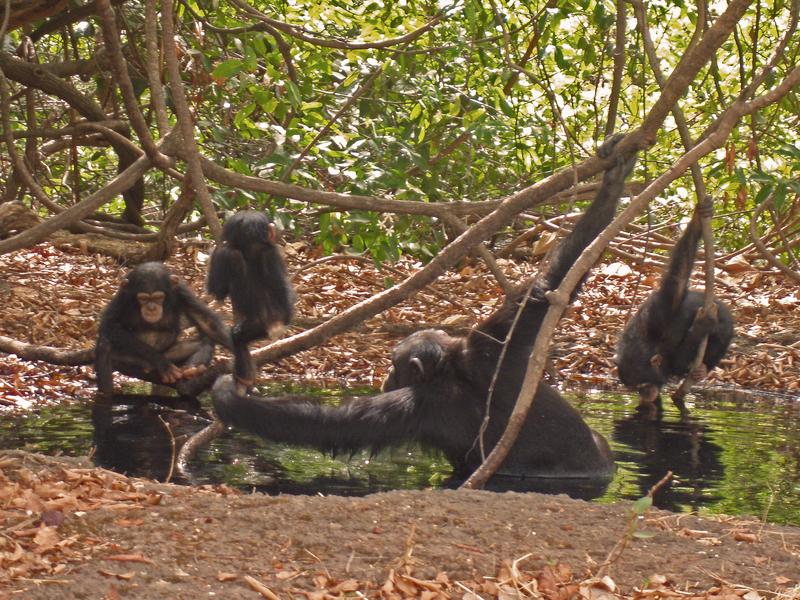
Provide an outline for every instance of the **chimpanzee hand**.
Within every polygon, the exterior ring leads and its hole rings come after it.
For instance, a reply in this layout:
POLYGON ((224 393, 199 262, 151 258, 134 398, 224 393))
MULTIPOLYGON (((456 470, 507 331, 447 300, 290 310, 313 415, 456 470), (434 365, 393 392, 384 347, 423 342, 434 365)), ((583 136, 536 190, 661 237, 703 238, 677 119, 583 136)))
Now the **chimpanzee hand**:
POLYGON ((697 211, 702 218, 709 219, 713 216, 713 199, 709 196, 705 196, 702 200, 697 203, 697 211))
POLYGON ((691 326, 691 331, 693 336, 706 336, 714 329, 717 323, 717 307, 716 303, 712 303, 709 311, 707 313, 704 307, 700 307, 695 314, 693 322, 691 326))
POLYGON ((163 384, 173 384, 183 378, 183 371, 172 363, 168 363, 167 368, 159 367, 158 371, 163 384))
MULTIPOLYGON (((604 176, 604 180, 618 182, 623 182, 627 177, 635 165, 636 161, 636 152, 626 155, 617 153, 615 157, 616 164, 605 172, 604 176)), ((615 149, 617 145, 626 135, 618 133, 610 136, 598 147, 597 152, 598 157, 605 159, 610 158, 615 155, 615 149)))

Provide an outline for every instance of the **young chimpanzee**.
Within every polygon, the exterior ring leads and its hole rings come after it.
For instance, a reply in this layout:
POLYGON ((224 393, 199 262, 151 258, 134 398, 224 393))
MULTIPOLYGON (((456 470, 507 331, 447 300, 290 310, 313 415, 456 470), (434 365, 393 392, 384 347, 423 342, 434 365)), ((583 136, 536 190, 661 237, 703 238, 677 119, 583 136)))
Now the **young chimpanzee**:
POLYGON ((708 199, 698 203, 691 221, 673 249, 668 267, 657 290, 648 296, 626 326, 619 339, 615 358, 621 383, 638 390, 641 410, 651 412, 660 408, 660 389, 671 377, 686 376, 703 340, 708 335, 706 350, 698 372, 693 373, 694 379, 700 381, 723 358, 733 336, 733 321, 730 311, 721 301, 715 299, 717 319, 710 315, 698 314, 704 303, 704 294, 700 291, 688 289, 689 280, 702 232, 702 219, 711 217, 712 205, 708 199))
POLYGON ((222 243, 212 254, 207 282, 207 290, 220 301, 230 296, 236 322, 232 330, 234 358, 234 372, 242 394, 255 382, 256 369, 248 349, 248 343, 274 335, 284 326, 289 324, 293 315, 295 296, 288 279, 285 264, 276 243, 275 226, 267 214, 257 211, 241 211, 227 219, 223 228, 222 243))
MULTIPOLYGON (((465 337, 453 337, 442 331, 428 330, 415 333, 399 344, 392 354, 393 365, 381 395, 356 399, 336 407, 303 402, 280 401, 253 397, 238 397, 231 377, 219 378, 212 391, 215 409, 222 420, 275 441, 308 445, 325 450, 350 451, 362 448, 378 449, 403 442, 414 442, 443 451, 459 476, 467 475, 482 463, 480 431, 487 410, 490 418, 482 439, 486 455, 500 439, 517 398, 527 365, 528 358, 549 303, 544 294, 556 288, 582 251, 612 219, 626 179, 635 162, 635 156, 619 157, 614 166, 604 174, 603 183, 595 199, 571 234, 563 241, 543 275, 507 298, 503 306, 465 337), (489 392, 493 375, 500 368, 490 400, 489 392), (513 326, 518 310, 521 316, 513 326)), ((502 467, 502 473, 541 477, 607 479, 613 470, 613 456, 605 439, 587 426, 577 411, 550 386, 541 383, 520 435, 502 467)), ((599 149, 602 156, 610 156, 619 137, 615 137, 599 149)))
POLYGON ((113 371, 160 384, 175 385, 202 372, 213 358, 214 342, 232 348, 231 336, 222 320, 164 265, 157 262, 148 262, 139 265, 129 272, 119 289, 105 309, 101 318, 95 350, 95 366, 98 389, 101 393, 110 394, 113 390, 113 371), (179 340, 183 327, 181 321, 182 317, 198 328, 198 339, 179 340))

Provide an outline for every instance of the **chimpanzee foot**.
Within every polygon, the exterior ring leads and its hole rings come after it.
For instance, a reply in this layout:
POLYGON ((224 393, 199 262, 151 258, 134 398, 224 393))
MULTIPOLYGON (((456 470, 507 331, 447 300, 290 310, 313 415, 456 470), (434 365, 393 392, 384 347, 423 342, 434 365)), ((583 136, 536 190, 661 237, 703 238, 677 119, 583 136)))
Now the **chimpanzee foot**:
POLYGON ((267 330, 267 334, 270 339, 276 339, 282 336, 285 331, 286 331, 287 327, 284 323, 276 322, 269 326, 267 330))
POLYGON ((713 217, 713 199, 709 196, 705 196, 702 200, 698 202, 697 206, 697 210, 701 217, 705 218, 709 218, 713 217))
POLYGON ((597 150, 597 155, 601 158, 609 158, 613 153, 615 147, 619 141, 623 139, 625 135, 621 133, 616 133, 606 138, 597 150))
POLYGON ((207 370, 207 365, 199 364, 186 367, 182 369, 182 379, 185 380, 194 378, 198 376, 207 370))
POLYGON ((238 376, 234 376, 235 392, 238 397, 247 397, 249 390, 253 387, 255 383, 255 379, 245 380, 238 376))

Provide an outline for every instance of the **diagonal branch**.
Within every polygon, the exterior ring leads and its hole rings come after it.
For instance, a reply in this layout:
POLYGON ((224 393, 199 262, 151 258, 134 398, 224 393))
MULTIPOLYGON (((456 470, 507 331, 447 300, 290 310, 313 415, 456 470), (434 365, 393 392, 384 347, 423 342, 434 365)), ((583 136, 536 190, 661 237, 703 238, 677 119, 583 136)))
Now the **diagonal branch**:
MULTIPOLYGON (((693 162, 723 146, 733 128, 742 117, 779 100, 800 83, 800 67, 795 67, 780 85, 750 102, 738 99, 722 114, 703 139, 632 201, 629 205, 584 251, 564 278, 558 289, 548 294, 550 306, 542 323, 529 359, 526 372, 517 401, 510 416, 504 433, 486 460, 462 485, 467 488, 482 488, 502 462, 515 441, 531 407, 545 364, 549 345, 556 327, 566 307, 570 294, 584 275, 589 265, 594 264, 613 238, 621 232, 644 208, 647 204, 687 170, 693 162)), ((616 148, 622 147, 626 140, 622 140, 616 148)))
POLYGON ((174 107, 183 141, 182 157, 187 162, 187 174, 191 185, 198 199, 212 235, 218 242, 221 237, 222 227, 216 212, 213 201, 207 188, 201 162, 199 149, 194 136, 195 132, 193 117, 185 94, 176 52, 173 10, 173 0, 164 0, 162 4, 162 30, 164 51, 169 77, 169 81, 174 107))
POLYGON ((311 35, 301 28, 282 22, 272 18, 241 0, 231 0, 231 3, 247 14, 297 39, 322 47, 352 50, 375 49, 387 48, 412 42, 437 25, 443 18, 443 11, 437 14, 423 26, 405 35, 376 42, 349 42, 333 39, 322 38, 311 35))

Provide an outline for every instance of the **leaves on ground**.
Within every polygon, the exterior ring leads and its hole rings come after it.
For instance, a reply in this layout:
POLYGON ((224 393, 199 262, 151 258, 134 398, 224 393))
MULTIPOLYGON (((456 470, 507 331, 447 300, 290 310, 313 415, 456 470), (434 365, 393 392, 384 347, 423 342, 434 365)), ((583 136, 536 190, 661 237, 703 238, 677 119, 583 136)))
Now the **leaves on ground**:
MULTIPOLYGON (((379 386, 388 368, 391 347, 415 329, 426 326, 465 330, 490 313, 502 302, 502 290, 480 262, 462 264, 408 301, 394 307, 323 345, 262 368, 262 380, 305 383, 317 386, 379 386)), ((96 332, 96 319, 116 289, 127 269, 102 256, 64 253, 45 243, 32 249, 0 256, 0 293, 4 306, 0 322, 2 334, 26 342, 75 349, 92 346, 96 332)), ((710 383, 787 392, 800 391, 800 297, 795 286, 776 275, 751 269, 720 275, 716 292, 734 311, 737 335, 726 359, 709 377, 710 383)), ((552 351, 554 369, 549 372, 560 386, 618 387, 613 370, 614 341, 632 312, 657 283, 659 275, 654 269, 639 273, 620 262, 596 266, 582 292, 561 323, 552 351)), ((410 259, 380 269, 360 257, 334 257, 322 260, 305 243, 286 244, 287 257, 299 296, 298 323, 306 328, 380 292, 423 266, 410 259)), ((0 403, 23 406, 32 399, 45 400, 92 396, 91 369, 32 364, 10 359, 0 364, 0 403)), ((209 253, 196 245, 184 245, 169 264, 201 295, 209 253)), ((513 282, 535 271, 536 265, 500 259, 499 264, 513 282)), ((296 325, 287 334, 302 330, 296 325)))

